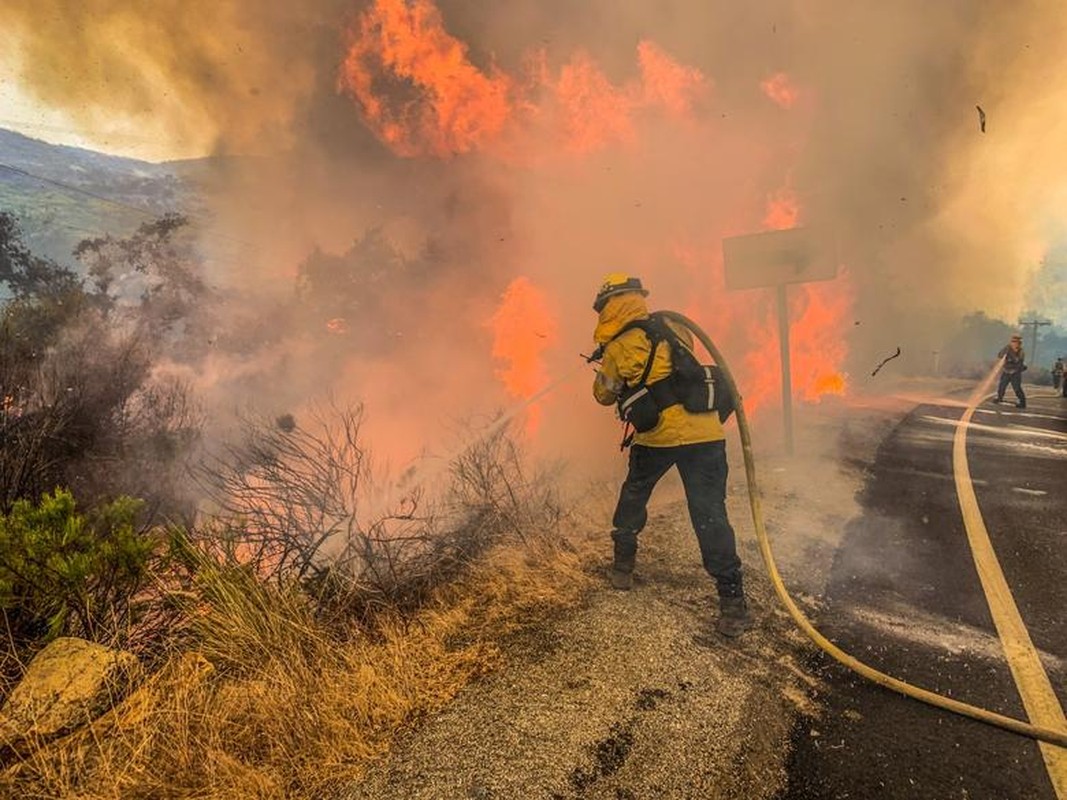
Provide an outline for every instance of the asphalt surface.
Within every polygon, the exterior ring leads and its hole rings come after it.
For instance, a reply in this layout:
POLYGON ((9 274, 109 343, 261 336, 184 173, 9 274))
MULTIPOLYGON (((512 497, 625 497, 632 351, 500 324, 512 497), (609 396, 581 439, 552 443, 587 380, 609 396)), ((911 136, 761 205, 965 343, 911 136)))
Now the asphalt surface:
MULTIPOLYGON (((963 408, 951 405, 920 405, 882 441, 860 498, 863 512, 849 524, 813 621, 831 640, 870 665, 916 685, 1020 719, 1026 719, 1019 694, 1004 657, 970 551, 953 481, 952 440, 963 408)), ((995 798, 1057 800, 1038 746, 1031 740, 921 704, 871 684, 818 654, 807 665, 823 679, 813 699, 822 709, 817 717, 801 717, 793 728, 788 784, 777 800, 836 800, 840 798, 995 798)), ((1029 408, 984 403, 977 411, 968 434, 968 460, 979 505, 999 562, 1061 704, 1067 706, 1067 400, 1053 396, 1049 387, 1029 387, 1029 408)))
MULTIPOLYGON (((511 640, 501 643, 507 663, 461 692, 441 713, 420 722, 360 779, 328 796, 342 800, 731 800, 770 800, 783 784, 790 727, 798 705, 806 707, 807 677, 796 661, 803 656, 802 638, 776 609, 768 580, 754 567, 746 585, 759 625, 741 639, 731 642, 713 632, 717 611, 713 584, 703 570, 683 500, 659 501, 654 502, 639 550, 634 590, 622 592, 608 588, 607 557, 594 575, 596 585, 579 608, 517 632, 511 640)), ((731 515, 741 523, 745 495, 735 486, 729 497, 731 515)), ((747 538, 741 556, 753 565, 759 558, 747 538)), ((610 540, 604 535, 603 553, 610 554, 610 540)))

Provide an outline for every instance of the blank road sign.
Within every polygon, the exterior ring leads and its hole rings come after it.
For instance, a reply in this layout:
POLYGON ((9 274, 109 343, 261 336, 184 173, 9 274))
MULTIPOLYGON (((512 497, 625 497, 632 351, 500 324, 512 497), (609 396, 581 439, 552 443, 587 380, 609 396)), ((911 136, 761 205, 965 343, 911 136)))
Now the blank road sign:
POLYGON ((726 238, 723 241, 725 280, 727 290, 736 290, 775 286, 782 284, 834 279, 837 273, 837 258, 831 237, 807 228, 794 228, 726 238))

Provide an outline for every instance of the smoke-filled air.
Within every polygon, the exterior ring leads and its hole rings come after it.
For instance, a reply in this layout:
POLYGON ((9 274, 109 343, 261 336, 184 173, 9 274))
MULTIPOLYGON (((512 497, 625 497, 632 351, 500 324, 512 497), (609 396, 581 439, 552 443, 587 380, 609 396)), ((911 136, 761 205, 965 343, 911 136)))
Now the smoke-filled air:
POLYGON ((578 353, 592 347, 592 296, 604 272, 638 274, 650 290, 650 306, 676 308, 701 323, 731 358, 749 408, 757 413, 779 402, 774 290, 726 290, 722 238, 802 225, 832 232, 835 279, 793 286, 789 291, 796 397, 811 404, 861 388, 870 366, 898 346, 913 354, 970 310, 1008 317, 1022 309, 1042 258, 1064 233, 1054 212, 1067 186, 1066 121, 1059 112, 1067 86, 1067 10, 1055 2, 840 3, 614 2, 467 3, 426 0, 115 3, 9 0, 0 11, 8 53, 26 90, 89 132, 133 126, 166 153, 215 155, 197 233, 229 319, 270 331, 255 350, 211 353, 195 371, 200 390, 217 402, 295 412, 311 397, 326 392, 364 402, 372 447, 399 467, 426 450, 442 452, 460 422, 513 407, 567 375, 572 379, 523 412, 526 436, 539 447, 579 458, 612 429, 592 402, 578 353), (284 308, 301 283, 317 297, 302 313, 257 321, 257 308, 284 308))
POLYGON ((1063 476, 1067 443, 1067 1, 1038 0, 0 0, 0 797, 410 799, 942 797, 1067 797, 1063 672, 1067 649, 1063 476))

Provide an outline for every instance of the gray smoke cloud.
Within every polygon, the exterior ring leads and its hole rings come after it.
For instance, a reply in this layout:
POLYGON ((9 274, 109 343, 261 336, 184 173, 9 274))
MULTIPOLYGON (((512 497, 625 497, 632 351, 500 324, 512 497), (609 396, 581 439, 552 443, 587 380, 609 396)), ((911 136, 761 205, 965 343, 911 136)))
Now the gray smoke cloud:
MULTIPOLYGON (((368 281, 365 301, 343 316, 354 338, 325 358, 305 333, 280 338, 275 351, 260 354, 264 371, 283 370, 285 379, 270 381, 273 402, 287 406, 326 386, 366 400, 379 438, 404 457, 431 441, 450 420, 517 401, 501 383, 490 322, 510 281, 524 275, 543 292, 557 332, 538 353, 549 376, 569 371, 596 322, 588 304, 603 273, 618 270, 639 274, 652 289, 651 305, 675 307, 696 317, 738 362, 752 397, 774 400, 773 298, 763 291, 727 295, 721 283, 721 238, 765 228, 769 200, 783 191, 798 203, 798 222, 834 229, 848 278, 818 291, 851 298, 806 350, 800 329, 798 369, 843 345, 850 355, 838 365, 860 389, 874 364, 901 345, 901 369, 919 370, 965 312, 1015 315, 1043 252, 1063 234, 1063 195, 1067 182, 1067 119, 1062 114, 1067 9, 1061 3, 958 0, 865 4, 777 1, 756 6, 700 0, 489 3, 441 0, 444 30, 467 46, 466 59, 484 75, 505 74, 520 84, 535 60, 555 81, 582 57, 615 89, 642 84, 638 43, 651 42, 676 65, 702 73, 705 89, 681 120, 666 112, 666 101, 630 109, 630 131, 580 155, 561 148, 546 85, 523 95, 534 107, 504 143, 448 157, 396 155, 366 123, 368 110, 339 87, 339 72, 365 3, 336 2, 76 2, 11 0, 0 9, 0 22, 19 47, 24 85, 89 129, 107 119, 132 119, 155 136, 196 143, 219 155, 209 182, 216 229, 256 245, 220 271, 220 278, 251 305, 291 298, 297 265, 316 249, 338 255, 376 227, 409 267, 402 275, 368 281), (772 96, 775 76, 796 98, 787 109, 772 96), (987 114, 984 133, 975 106, 987 114)), ((589 400, 583 376, 544 401, 541 436, 573 452, 598 451, 613 434, 611 420, 589 400)), ((420 90, 394 74, 376 83, 381 97, 404 108, 420 90)), ((586 94, 574 119, 591 119, 606 109, 586 94)), ((815 301, 794 289, 797 316, 815 301)), ((221 364, 212 372, 223 384, 233 365, 221 364)))

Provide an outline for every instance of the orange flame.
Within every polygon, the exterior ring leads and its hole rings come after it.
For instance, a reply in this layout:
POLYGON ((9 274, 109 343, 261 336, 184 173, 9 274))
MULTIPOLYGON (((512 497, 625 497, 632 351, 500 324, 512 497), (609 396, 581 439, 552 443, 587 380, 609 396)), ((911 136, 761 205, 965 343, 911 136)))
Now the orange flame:
POLYGON ((852 303, 852 294, 847 275, 828 282, 815 282, 793 287, 794 298, 790 310, 792 321, 790 335, 791 343, 792 376, 797 398, 809 402, 817 402, 827 395, 844 395, 847 387, 847 378, 840 370, 847 354, 846 331, 852 303))
POLYGON ((799 219, 799 203, 795 193, 790 187, 786 186, 769 195, 763 223, 766 228, 773 230, 781 230, 796 227, 799 219))
POLYGON ((411 156, 426 154, 448 156, 480 148, 500 134, 511 114, 511 79, 494 69, 488 76, 469 61, 466 45, 445 32, 440 12, 430 0, 378 0, 360 16, 358 30, 350 33, 348 50, 339 79, 339 88, 350 93, 361 106, 368 124, 398 155, 411 156))
MULTIPOLYGON (((844 323, 851 307, 851 292, 840 287, 840 279, 827 283, 811 283, 790 287, 790 351, 792 379, 795 396, 805 401, 816 402, 823 396, 829 394, 841 395, 845 393, 846 379, 839 371, 847 352, 844 335, 844 323)), ((775 230, 795 227, 800 217, 800 204, 795 191, 788 184, 769 195, 764 220, 764 226, 775 230)))
POLYGON ((792 108, 797 101, 799 94, 797 90, 792 84, 788 75, 780 71, 761 82, 760 87, 766 96, 782 108, 792 108))
POLYGON ((562 70, 554 88, 561 113, 568 148, 574 152, 585 153, 599 149, 609 142, 632 140, 634 133, 632 123, 634 100, 632 93, 615 88, 588 56, 579 53, 562 70))
MULTIPOLYGON (((713 320, 708 333, 727 350, 741 353, 738 377, 746 408, 751 412, 778 405, 781 397, 781 368, 777 313, 773 293, 767 290, 752 290, 728 294, 722 290, 724 282, 722 260, 716 255, 708 265, 699 249, 676 247, 675 254, 696 280, 710 272, 714 291, 708 293, 708 299, 695 300, 687 311, 692 317, 713 320)), ((842 370, 847 351, 847 334, 854 294, 848 276, 845 272, 832 281, 792 285, 788 287, 789 306, 791 375, 794 398, 804 402, 819 402, 828 395, 844 395, 848 387, 847 377, 842 370)), ((794 228, 801 217, 799 200, 795 191, 788 185, 768 194, 763 223, 769 229, 794 228)))
MULTIPOLYGON (((338 77, 338 90, 350 95, 361 108, 366 125, 396 154, 407 157, 427 155, 442 157, 496 148, 498 156, 509 152, 502 143, 510 138, 528 136, 539 126, 549 125, 549 139, 562 140, 566 152, 584 154, 611 144, 633 142, 637 113, 642 110, 661 108, 674 118, 687 116, 710 84, 698 70, 678 64, 652 42, 641 41, 636 49, 641 78, 620 86, 613 84, 587 54, 578 52, 552 77, 544 51, 528 57, 528 76, 519 80, 495 68, 483 72, 470 61, 467 46, 446 32, 442 17, 432 0, 375 0, 348 34, 348 49, 338 77)), ((521 149, 527 159, 537 147, 529 143, 521 149)))
POLYGON ((688 116, 693 110, 696 100, 707 92, 710 85, 707 79, 696 69, 680 65, 671 58, 652 42, 643 41, 638 44, 638 58, 641 69, 644 101, 649 106, 661 106, 673 115, 680 117, 688 116))
MULTIPOLYGON (((557 325, 546 295, 527 278, 521 276, 514 279, 504 292, 500 305, 488 323, 494 334, 492 357, 506 362, 507 366, 496 372, 508 393, 515 397, 529 399, 548 384, 548 374, 542 355, 557 340, 557 325)), ((540 419, 540 409, 534 405, 528 412, 526 432, 531 435, 536 432, 540 419)))
MULTIPOLYGON (((369 129, 396 155, 445 157, 475 153, 532 165, 550 159, 581 157, 610 147, 639 145, 655 115, 690 125, 714 85, 698 70, 679 63, 652 42, 641 40, 636 49, 638 76, 624 83, 613 82, 588 53, 578 52, 554 67, 543 49, 527 53, 524 74, 510 75, 493 66, 480 68, 472 62, 468 47, 446 31, 443 18, 432 0, 373 0, 351 29, 337 88, 355 100, 369 129)), ((847 275, 831 281, 789 287, 793 391, 799 400, 811 402, 847 391, 847 377, 842 373, 852 295, 847 275)), ((754 290, 741 293, 712 292, 686 311, 696 319, 714 320, 708 331, 730 351, 741 354, 739 372, 747 407, 757 409, 777 403, 781 392, 777 316, 772 292, 754 290)), ((493 331, 492 357, 501 364, 496 374, 509 396, 528 399, 549 383, 544 356, 558 335, 549 296, 524 276, 511 281, 488 325, 493 331)), ((794 228, 802 221, 801 204, 788 180, 784 186, 766 195, 761 225, 768 229, 794 228)), ((781 108, 794 108, 803 96, 786 73, 776 73, 759 84, 764 94, 781 108)), ((708 258, 691 251, 678 255, 704 283, 710 270, 717 289, 722 287, 722 262, 718 255, 708 258)), ((751 229, 760 217, 752 213, 729 224, 751 229)), ((527 433, 537 430, 539 411, 534 407, 527 416, 527 433)))

